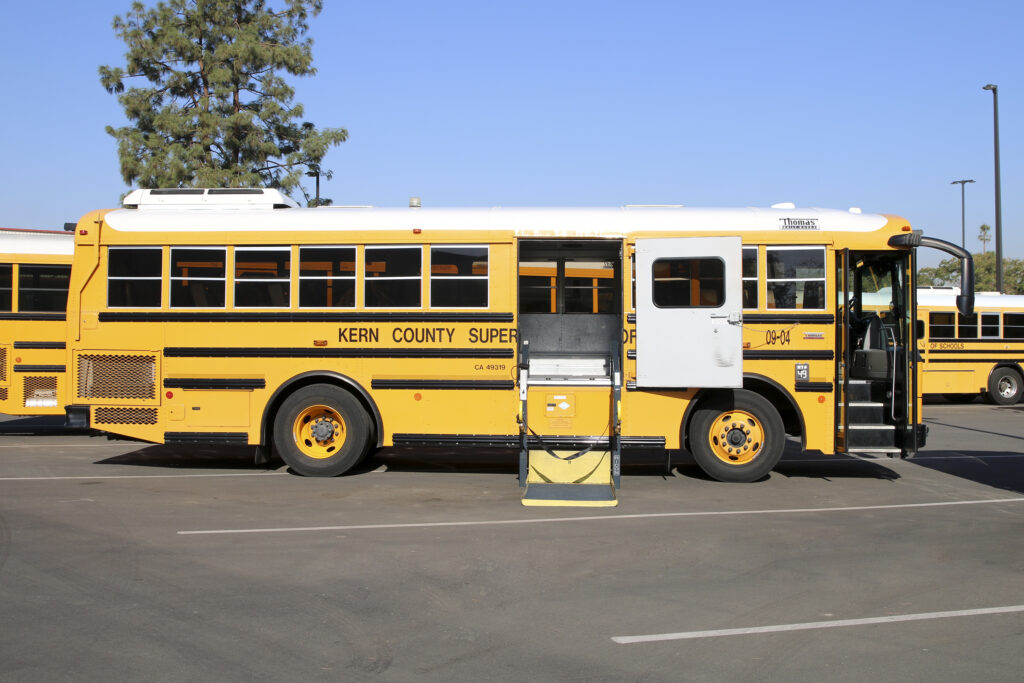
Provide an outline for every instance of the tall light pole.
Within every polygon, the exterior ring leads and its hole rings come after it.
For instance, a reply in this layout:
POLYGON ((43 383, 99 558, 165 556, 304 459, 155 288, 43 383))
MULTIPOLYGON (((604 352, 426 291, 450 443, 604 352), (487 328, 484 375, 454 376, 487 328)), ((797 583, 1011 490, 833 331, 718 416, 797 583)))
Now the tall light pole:
POLYGON ((998 87, 993 84, 986 84, 982 89, 991 91, 993 95, 994 129, 994 155, 995 177, 995 255, 996 265, 995 269, 996 287, 998 292, 1003 293, 1003 261, 1001 219, 1001 195, 1000 172, 998 115, 998 87))
POLYGON ((965 197, 964 190, 965 184, 976 182, 972 179, 965 179, 961 180, 956 180, 951 182, 951 184, 961 184, 961 194, 962 242, 961 246, 966 248, 965 243, 965 197))

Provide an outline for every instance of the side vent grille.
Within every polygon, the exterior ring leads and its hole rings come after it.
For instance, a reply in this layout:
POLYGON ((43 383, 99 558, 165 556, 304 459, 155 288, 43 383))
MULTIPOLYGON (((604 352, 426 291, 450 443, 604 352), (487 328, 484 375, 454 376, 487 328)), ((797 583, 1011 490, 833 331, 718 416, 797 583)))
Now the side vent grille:
POLYGON ((156 398, 156 355, 98 354, 82 354, 77 357, 77 397, 85 399, 103 398, 108 399, 145 399, 150 400, 156 398))
POLYGON ((155 425, 157 421, 157 408, 96 407, 94 411, 94 423, 112 425, 155 425))
POLYGON ((0 388, 0 401, 4 401, 8 400, 8 389, 6 388, 0 388))
POLYGON ((57 388, 57 378, 53 376, 30 376, 24 378, 23 383, 24 390, 23 394, 24 398, 23 402, 25 407, 58 407, 57 388))
POLYGON ((7 349, 4 347, 0 347, 0 382, 7 382, 7 349))

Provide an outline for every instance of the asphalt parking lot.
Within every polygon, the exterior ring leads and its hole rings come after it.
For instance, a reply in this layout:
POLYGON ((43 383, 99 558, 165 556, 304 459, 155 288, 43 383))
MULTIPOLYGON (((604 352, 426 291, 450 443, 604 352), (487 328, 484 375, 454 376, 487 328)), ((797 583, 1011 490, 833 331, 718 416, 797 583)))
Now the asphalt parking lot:
POLYGON ((167 680, 796 680, 1020 680, 1024 664, 1024 407, 926 405, 930 446, 914 461, 812 455, 791 450, 770 478, 752 485, 711 482, 682 454, 667 475, 661 453, 627 456, 618 509, 525 508, 520 505, 514 453, 384 450, 353 476, 311 480, 254 464, 250 450, 176 449, 63 432, 44 419, 0 421, 0 679, 7 681, 124 679, 167 680))

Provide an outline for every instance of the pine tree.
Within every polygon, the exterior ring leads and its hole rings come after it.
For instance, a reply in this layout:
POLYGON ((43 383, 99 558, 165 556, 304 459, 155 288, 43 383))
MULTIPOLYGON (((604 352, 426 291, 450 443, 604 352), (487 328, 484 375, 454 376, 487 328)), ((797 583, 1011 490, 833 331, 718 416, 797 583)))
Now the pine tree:
POLYGON ((285 5, 274 11, 265 0, 163 0, 150 9, 135 1, 125 16, 114 17, 114 33, 127 44, 125 67, 100 66, 100 83, 119 100, 131 125, 105 130, 117 140, 121 172, 126 183, 145 188, 190 186, 205 187, 269 186, 288 191, 301 188, 302 175, 312 168, 319 169, 328 150, 346 140, 349 133, 343 128, 317 129, 313 123, 303 120, 303 106, 293 101, 294 91, 283 76, 309 76, 317 73, 312 64, 312 40, 305 37, 309 18, 320 13, 323 0, 277 0, 285 5))

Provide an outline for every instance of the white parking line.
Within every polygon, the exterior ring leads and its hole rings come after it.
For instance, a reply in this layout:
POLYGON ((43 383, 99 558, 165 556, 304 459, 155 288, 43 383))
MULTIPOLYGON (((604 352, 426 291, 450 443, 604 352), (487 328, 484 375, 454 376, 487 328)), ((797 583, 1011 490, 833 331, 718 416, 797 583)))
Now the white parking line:
POLYGON ((756 627, 682 632, 634 636, 612 636, 611 640, 620 644, 629 644, 718 637, 832 628, 937 619, 1024 612, 1024 604, 998 607, 876 617, 775 625, 756 627))
POLYGON ((454 527, 556 523, 588 521, 613 521, 639 519, 749 515, 843 512, 937 507, 1024 502, 1024 497, 1009 498, 866 506, 720 511, 619 514, 542 518, 525 518, 505 520, 486 520, 381 524, 236 529, 190 530, 177 531, 177 535, 253 534, 262 533, 368 530, 391 529, 454 527))
POLYGON ((286 472, 270 471, 268 472, 211 473, 201 474, 141 475, 81 476, 59 476, 37 477, 0 477, 0 481, 49 481, 72 480, 102 480, 135 479, 176 478, 198 478, 219 477, 272 476, 289 474, 286 472))

